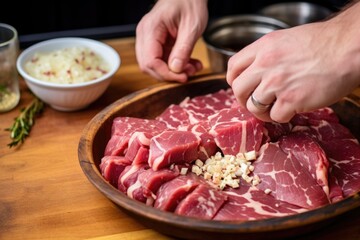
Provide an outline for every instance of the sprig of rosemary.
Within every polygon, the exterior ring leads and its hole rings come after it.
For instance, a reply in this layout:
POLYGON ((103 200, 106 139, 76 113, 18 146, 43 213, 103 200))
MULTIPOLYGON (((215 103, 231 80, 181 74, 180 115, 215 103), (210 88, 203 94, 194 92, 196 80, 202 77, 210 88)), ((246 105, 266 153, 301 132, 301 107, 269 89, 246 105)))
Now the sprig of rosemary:
POLYGON ((31 130, 31 129, 35 122, 35 118, 42 112, 44 108, 44 104, 41 100, 36 97, 31 101, 31 103, 24 108, 20 110, 20 115, 14 119, 14 122, 10 128, 5 129, 5 130, 10 132, 10 138, 13 140, 7 145, 11 148, 23 143, 28 136, 31 130))

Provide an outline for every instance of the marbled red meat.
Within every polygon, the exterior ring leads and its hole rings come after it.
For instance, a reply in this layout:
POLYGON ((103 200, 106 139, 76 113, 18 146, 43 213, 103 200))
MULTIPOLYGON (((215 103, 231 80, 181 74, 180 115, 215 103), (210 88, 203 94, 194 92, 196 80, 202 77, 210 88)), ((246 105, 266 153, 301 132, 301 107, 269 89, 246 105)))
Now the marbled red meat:
POLYGON ((134 164, 143 164, 148 162, 149 154, 150 139, 152 138, 152 134, 144 132, 134 132, 131 136, 128 142, 128 146, 127 150, 125 154, 125 158, 126 158, 134 164))
POLYGON ((334 140, 322 142, 321 144, 325 150, 329 158, 330 164, 330 173, 335 179, 335 181, 341 188, 345 197, 347 197, 354 194, 360 190, 360 146, 355 139, 332 139, 334 140))
POLYGON ((261 145, 263 137, 264 129, 263 122, 257 119, 249 112, 243 109, 239 108, 232 108, 228 109, 224 109, 209 117, 209 123, 211 128, 209 132, 214 138, 217 145, 221 150, 225 154, 231 155, 235 155, 239 153, 243 153, 253 151, 258 151, 261 145))
POLYGON ((296 126, 291 130, 294 132, 299 131, 304 132, 308 134, 319 141, 319 142, 323 141, 327 141, 333 139, 352 139, 354 138, 350 131, 344 126, 339 123, 326 121, 324 120, 315 120, 311 122, 311 125, 305 126, 296 126))
POLYGON ((185 109, 189 116, 190 123, 195 124, 202 121, 207 121, 208 117, 212 115, 225 108, 230 108, 234 102, 234 98, 230 98, 231 92, 223 90, 218 91, 218 92, 201 96, 193 97, 195 98, 187 98, 182 101, 179 105, 184 109, 185 109))
POLYGON ((169 211, 173 212, 181 201, 200 184, 200 179, 195 176, 191 174, 185 176, 181 175, 172 180, 167 182, 160 187, 158 191, 156 199, 154 205, 154 207, 165 211, 169 211))
POLYGON ((156 134, 161 132, 166 129, 166 125, 162 122, 155 120, 144 119, 128 117, 116 117, 113 121, 111 138, 107 144, 104 155, 123 155, 128 147, 128 143, 132 134, 137 131, 138 132, 148 132, 152 134, 156 134))
MULTIPOLYGON (((333 175, 332 170, 332 164, 330 161, 329 173, 328 177, 329 189, 329 200, 333 203, 337 202, 345 198, 344 197, 344 196, 342 188, 339 184, 339 183, 336 177, 333 175)), ((354 191, 353 189, 352 191, 354 191)))
POLYGON ((161 114, 157 117, 156 116, 156 120, 158 120, 166 124, 168 130, 169 129, 176 129, 180 126, 186 125, 190 124, 189 115, 187 111, 183 108, 178 105, 172 104, 161 114))
POLYGON ((114 118, 111 134, 111 138, 107 144, 100 168, 102 174, 107 181, 131 198, 157 208, 177 214, 205 219, 229 221, 235 220, 244 221, 287 216, 319 207, 355 194, 360 190, 360 145, 348 129, 342 125, 332 109, 326 108, 306 113, 296 114, 289 124, 265 123, 257 119, 238 105, 232 92, 228 89, 198 97, 185 99, 178 105, 171 105, 154 120, 125 117, 114 118), (233 189, 228 187, 221 191, 213 184, 204 179, 204 171, 200 177, 191 172, 193 164, 198 158, 204 162, 219 151, 223 154, 234 155, 254 151, 258 154, 253 163, 254 169, 249 177, 260 177, 260 184, 250 185, 241 179, 239 188, 233 189))
POLYGON ((146 164, 141 164, 143 165, 133 165, 127 166, 124 170, 120 175, 118 179, 118 189, 123 192, 126 193, 129 187, 133 185, 137 180, 138 175, 142 172, 147 170, 150 167, 146 164))
POLYGON ((286 135, 282 136, 279 141, 280 146, 282 150, 288 154, 292 154, 298 160, 302 167, 308 171, 311 175, 313 179, 316 179, 318 185, 322 187, 327 196, 329 195, 328 172, 329 166, 329 162, 325 153, 317 141, 316 141, 305 133, 301 132, 296 132, 286 135))
POLYGON ((335 113, 331 108, 327 107, 309 112, 301 113, 295 115, 291 120, 291 124, 298 126, 307 126, 312 125, 313 121, 324 120, 330 122, 337 123, 340 121, 339 120, 335 113))
POLYGON ((228 199, 225 203, 223 207, 218 212, 213 219, 215 220, 230 221, 242 221, 257 220, 264 219, 272 217, 281 217, 303 212, 308 210, 279 200, 270 195, 265 193, 255 187, 243 184, 240 188, 236 189, 228 189, 223 192, 227 195, 228 199))
POLYGON ((118 186, 118 179, 121 173, 124 171, 125 167, 129 166, 131 163, 129 160, 122 156, 104 156, 101 161, 100 168, 102 174, 105 179, 112 185, 117 188, 118 186))
POLYGON ((201 160, 205 160, 216 154, 215 153, 220 150, 219 149, 216 144, 214 138, 211 134, 209 134, 210 127, 208 122, 199 122, 199 123, 192 125, 182 127, 181 130, 189 131, 191 132, 200 138, 200 141, 198 149, 198 155, 197 157, 201 160))
POLYGON ((271 190, 270 194, 277 199, 303 208, 310 209, 316 208, 328 204, 329 202, 327 195, 323 190, 322 186, 318 185, 317 180, 313 178, 307 167, 302 166, 294 154, 283 152, 277 143, 267 143, 260 149, 260 155, 253 165, 255 168, 253 173, 259 176, 262 182, 255 187, 261 190, 266 191, 271 190))
POLYGON ((293 129, 293 131, 301 132, 307 134, 317 141, 325 152, 329 162, 329 174, 328 179, 330 191, 329 197, 332 203, 338 201, 359 191, 360 189, 360 146, 357 140, 347 128, 338 122, 337 118, 333 116, 329 109, 330 117, 324 119, 327 120, 317 119, 312 119, 307 121, 305 126, 298 126, 293 129))
POLYGON ((165 167, 169 167, 173 164, 189 163, 197 159, 198 155, 198 149, 200 142, 200 138, 190 132, 184 131, 164 131, 157 135, 152 138, 150 143, 149 164, 155 171, 165 167))
POLYGON ((291 132, 292 126, 292 124, 290 123, 283 123, 269 122, 265 122, 264 125, 265 131, 264 133, 266 137, 266 141, 276 142, 282 136, 287 134, 291 132))
POLYGON ((149 169, 139 174, 138 177, 137 181, 138 181, 142 189, 142 193, 147 199, 146 201, 147 205, 153 205, 154 201, 155 201, 157 192, 159 189, 164 183, 169 181, 173 179, 179 175, 179 171, 167 169, 162 169, 157 171, 151 170, 153 169, 149 169))
POLYGON ((212 219, 227 200, 227 195, 221 191, 217 190, 210 186, 206 184, 201 184, 185 197, 178 205, 175 210, 175 213, 181 215, 190 217, 194 217, 204 219, 212 219))

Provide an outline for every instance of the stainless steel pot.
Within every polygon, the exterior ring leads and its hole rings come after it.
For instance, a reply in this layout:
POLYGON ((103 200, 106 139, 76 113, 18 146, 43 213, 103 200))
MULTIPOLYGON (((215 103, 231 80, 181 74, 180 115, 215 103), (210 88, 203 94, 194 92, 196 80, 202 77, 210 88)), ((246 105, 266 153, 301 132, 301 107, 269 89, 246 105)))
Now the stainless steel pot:
POLYGON ((287 23, 291 26, 295 26, 322 20, 328 17, 332 14, 331 10, 323 6, 317 4, 306 2, 283 2, 285 3, 280 3, 269 5, 261 9, 258 13, 265 16, 272 17, 287 23))
POLYGON ((233 15, 219 18, 209 23, 203 35, 203 38, 206 44, 208 52, 208 56, 211 67, 214 72, 221 72, 226 71, 229 58, 241 49, 266 34, 275 30, 284 29, 290 26, 279 20, 269 17, 257 15, 233 15))

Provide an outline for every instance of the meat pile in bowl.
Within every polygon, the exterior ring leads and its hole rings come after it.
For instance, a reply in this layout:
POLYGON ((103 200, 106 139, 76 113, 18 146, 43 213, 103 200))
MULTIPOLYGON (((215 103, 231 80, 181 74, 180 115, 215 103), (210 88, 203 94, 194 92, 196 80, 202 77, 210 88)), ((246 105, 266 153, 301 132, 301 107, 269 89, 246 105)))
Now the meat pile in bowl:
POLYGON ((360 144, 347 128, 343 126, 331 108, 325 108, 307 113, 297 114, 290 122, 285 124, 262 122, 237 105, 233 92, 229 89, 193 98, 186 98, 178 105, 172 104, 160 115, 154 119, 145 119, 130 117, 118 117, 113 120, 111 136, 100 164, 101 173, 108 182, 131 198, 159 209, 181 215, 204 219, 225 220, 254 220, 291 215, 320 207, 341 200, 360 191, 360 144))

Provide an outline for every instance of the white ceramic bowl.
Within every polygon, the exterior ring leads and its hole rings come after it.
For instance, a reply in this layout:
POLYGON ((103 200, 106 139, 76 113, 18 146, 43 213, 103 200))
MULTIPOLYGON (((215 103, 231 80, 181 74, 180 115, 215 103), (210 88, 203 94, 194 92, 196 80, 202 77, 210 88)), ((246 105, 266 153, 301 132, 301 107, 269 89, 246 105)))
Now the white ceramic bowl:
POLYGON ((19 56, 17 60, 17 68, 19 73, 24 79, 27 85, 33 93, 43 101, 48 104, 53 108, 62 111, 74 111, 82 109, 86 107, 100 97, 105 91, 111 82, 111 78, 119 68, 121 60, 119 54, 112 48, 106 44, 95 40, 83 38, 57 38, 35 44, 23 51, 19 56), (99 78, 87 82, 81 83, 65 84, 49 82, 37 79, 31 76, 24 70, 24 66, 27 61, 29 61, 36 52, 50 52, 69 47, 80 47, 80 46, 89 48, 104 59, 109 65, 109 71, 99 78))

